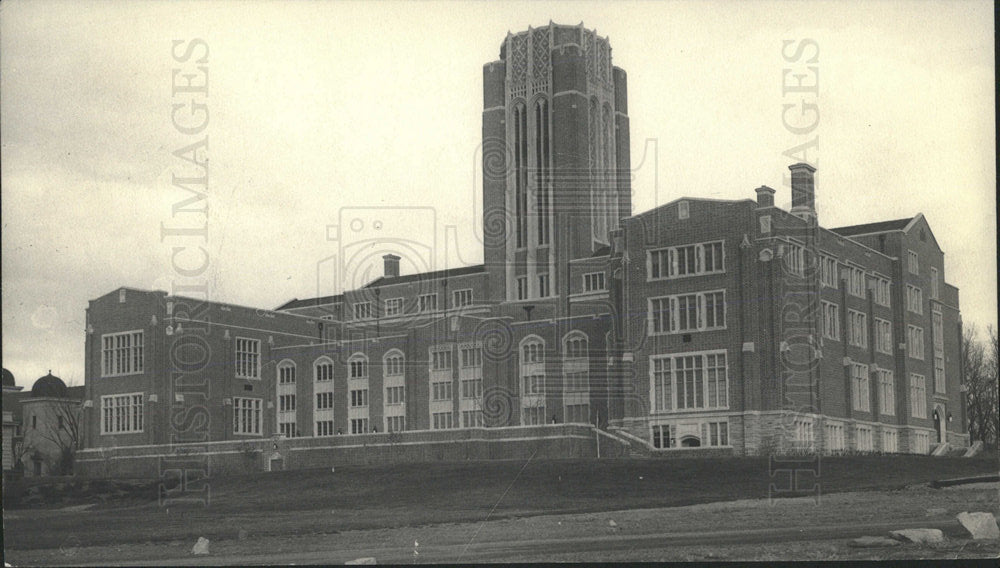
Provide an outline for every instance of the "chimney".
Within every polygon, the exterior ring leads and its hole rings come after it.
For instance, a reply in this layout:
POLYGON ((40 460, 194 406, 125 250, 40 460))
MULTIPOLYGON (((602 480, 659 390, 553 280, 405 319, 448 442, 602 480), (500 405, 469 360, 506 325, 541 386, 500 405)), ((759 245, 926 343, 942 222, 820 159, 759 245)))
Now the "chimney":
POLYGON ((401 257, 391 254, 383 255, 384 263, 384 277, 388 278, 397 277, 399 276, 399 262, 401 257))
POLYGON ((791 213, 802 218, 809 216, 816 217, 815 204, 814 175, 816 168, 804 163, 797 163, 788 167, 791 173, 792 204, 791 213))
POLYGON ((756 188, 758 208, 766 208, 774 206, 774 200, 775 190, 766 185, 756 188))

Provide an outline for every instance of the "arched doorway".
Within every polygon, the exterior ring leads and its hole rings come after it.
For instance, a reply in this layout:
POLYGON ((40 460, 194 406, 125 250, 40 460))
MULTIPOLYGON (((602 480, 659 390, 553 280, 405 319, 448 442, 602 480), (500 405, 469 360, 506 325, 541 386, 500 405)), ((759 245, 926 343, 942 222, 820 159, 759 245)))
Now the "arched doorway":
POLYGON ((932 417, 937 443, 944 443, 945 439, 945 425, 944 421, 945 413, 944 408, 938 407, 935 409, 932 417))

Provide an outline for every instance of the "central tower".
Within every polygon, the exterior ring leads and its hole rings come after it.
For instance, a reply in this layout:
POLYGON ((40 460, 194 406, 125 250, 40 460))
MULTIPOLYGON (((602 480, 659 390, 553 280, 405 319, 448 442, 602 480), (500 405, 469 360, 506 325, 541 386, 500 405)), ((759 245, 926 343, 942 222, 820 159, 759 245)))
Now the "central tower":
POLYGON ((499 298, 511 301, 560 297, 568 294, 568 261, 600 254, 610 243, 610 232, 618 228, 620 218, 631 216, 629 133, 625 71, 611 64, 611 49, 608 39, 580 26, 550 25, 506 36, 501 48, 499 60, 484 65, 483 158, 484 259, 493 284, 503 287, 499 298))

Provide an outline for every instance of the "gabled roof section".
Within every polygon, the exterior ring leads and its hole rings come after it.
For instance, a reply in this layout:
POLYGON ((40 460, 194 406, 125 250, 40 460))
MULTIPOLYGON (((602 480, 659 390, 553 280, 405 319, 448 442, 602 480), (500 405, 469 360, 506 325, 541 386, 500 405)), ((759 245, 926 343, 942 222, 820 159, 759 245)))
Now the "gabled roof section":
POLYGON ((745 203, 756 204, 755 200, 747 198, 730 199, 708 198, 684 196, 675 199, 663 204, 658 205, 650 209, 631 215, 628 219, 641 217, 669 207, 673 206, 682 201, 700 202, 704 202, 724 204, 745 203))
POLYGON ((914 230, 926 228, 926 232, 930 235, 930 239, 938 250, 942 250, 931 229, 929 223, 921 212, 915 216, 911 221, 903 230, 906 234, 911 234, 914 230))
POLYGON ((849 226, 834 228, 830 230, 842 236, 849 237, 867 234, 906 230, 907 226, 917 217, 908 218, 849 226))
POLYGON ((341 302, 343 301, 343 294, 304 299, 302 300, 295 298, 276 308, 274 311, 278 311, 301 308, 308 307, 313 307, 341 302))
POLYGON ((485 272, 485 264, 462 267, 428 272, 404 275, 388 278, 384 277, 380 277, 365 285, 364 288, 369 288, 392 285, 415 281, 422 281, 451 278, 457 276, 481 273, 485 272))

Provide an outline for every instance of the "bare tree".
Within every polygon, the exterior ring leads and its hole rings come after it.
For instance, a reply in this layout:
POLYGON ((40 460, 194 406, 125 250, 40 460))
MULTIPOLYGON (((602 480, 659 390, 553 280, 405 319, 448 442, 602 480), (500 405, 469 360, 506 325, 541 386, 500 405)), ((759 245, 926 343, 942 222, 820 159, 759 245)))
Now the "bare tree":
POLYGON ((1000 415, 998 405, 997 332, 992 326, 987 328, 988 337, 985 342, 980 339, 978 331, 974 326, 969 326, 963 331, 962 361, 965 383, 967 390, 966 394, 970 437, 972 441, 981 441, 988 445, 995 445, 1000 427, 1000 415))
POLYGON ((52 411, 54 421, 48 421, 39 431, 39 436, 53 444, 57 448, 59 453, 55 464, 54 471, 57 475, 72 475, 76 452, 80 449, 82 441, 81 436, 81 419, 79 402, 71 400, 61 400, 53 404, 52 411))

